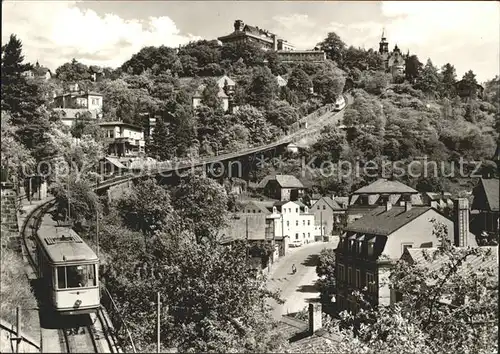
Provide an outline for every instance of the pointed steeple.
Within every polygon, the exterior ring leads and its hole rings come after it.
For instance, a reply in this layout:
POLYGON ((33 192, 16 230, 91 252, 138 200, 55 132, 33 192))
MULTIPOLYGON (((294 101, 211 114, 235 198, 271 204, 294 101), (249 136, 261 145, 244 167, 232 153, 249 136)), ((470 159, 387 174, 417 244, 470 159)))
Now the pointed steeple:
POLYGON ((387 54, 389 52, 388 47, 388 42, 386 41, 385 32, 385 28, 383 28, 380 44, 379 42, 379 53, 383 54, 387 54))
POLYGON ((382 32, 381 41, 382 41, 386 40, 385 33, 385 27, 384 27, 382 32))

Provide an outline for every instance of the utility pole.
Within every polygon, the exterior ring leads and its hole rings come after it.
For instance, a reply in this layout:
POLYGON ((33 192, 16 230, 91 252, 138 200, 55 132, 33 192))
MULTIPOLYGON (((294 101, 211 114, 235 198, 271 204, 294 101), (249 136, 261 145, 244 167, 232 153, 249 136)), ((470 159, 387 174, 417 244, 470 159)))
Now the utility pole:
POLYGON ((160 293, 158 290, 157 295, 157 353, 159 353, 161 352, 160 335, 160 305, 161 307, 160 298, 160 293))
POLYGON ((70 222, 71 214, 70 210, 71 208, 70 188, 70 181, 71 167, 71 163, 69 164, 68 173, 67 185, 68 195, 68 214, 67 212, 68 218, 68 222, 70 222))
POLYGON ((248 266, 248 254, 249 252, 248 247, 248 241, 249 237, 248 230, 248 215, 246 218, 246 262, 248 266))
POLYGON ((16 308, 16 352, 17 353, 21 352, 20 351, 20 344, 22 339, 21 332, 21 313, 20 308, 18 305, 16 308))
POLYGON ((321 236, 321 241, 323 241, 323 224, 322 211, 320 211, 320 220, 321 236))

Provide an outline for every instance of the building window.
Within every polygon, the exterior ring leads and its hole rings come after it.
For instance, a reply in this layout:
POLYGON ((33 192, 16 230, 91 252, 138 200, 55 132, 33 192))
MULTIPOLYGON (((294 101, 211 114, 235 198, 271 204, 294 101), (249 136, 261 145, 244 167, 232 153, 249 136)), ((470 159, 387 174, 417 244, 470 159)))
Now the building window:
POLYGON ((305 226, 305 220, 303 220, 303 226, 305 226))
POLYGON ((350 286, 352 283, 352 267, 348 267, 347 278, 347 282, 350 286))
POLYGON ((289 213, 291 213, 291 208, 287 209, 289 210, 289 213))
POLYGON ((299 226, 299 222, 300 221, 296 220, 296 226, 299 226))
POLYGON ((317 209, 318 210, 320 210, 320 206, 318 204, 317 209))
POLYGON ((323 210, 326 210, 326 206, 324 204, 323 206, 323 210))
POLYGON ((345 269, 343 264, 338 264, 338 268, 337 276, 339 280, 344 281, 345 277, 345 269))
POLYGON ((308 238, 310 238, 310 233, 308 233, 308 238))
POLYGON ((290 223, 287 219, 287 227, 291 226, 289 225, 290 223))
POLYGON ((299 234, 297 232, 295 235, 296 240, 300 239, 299 238, 299 234))
POLYGON ((296 208, 296 213, 299 213, 299 208, 296 208))
POLYGON ((305 233, 303 233, 303 237, 305 240, 305 233))
POLYGON ((310 220, 308 220, 307 223, 308 226, 310 226, 310 220))
POLYGON ((356 276, 355 283, 356 287, 360 288, 361 286, 361 274, 360 269, 356 269, 356 276))
POLYGON ((374 276, 372 273, 366 273, 366 284, 368 291, 369 292, 373 293, 376 292, 376 286, 374 276))

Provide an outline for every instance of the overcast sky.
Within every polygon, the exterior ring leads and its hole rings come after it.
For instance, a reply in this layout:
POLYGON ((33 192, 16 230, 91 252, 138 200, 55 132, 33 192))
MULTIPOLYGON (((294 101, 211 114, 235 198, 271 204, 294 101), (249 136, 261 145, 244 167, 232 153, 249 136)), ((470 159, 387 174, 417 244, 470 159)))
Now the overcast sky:
POLYGON ((492 78, 499 73, 500 37, 500 4, 496 2, 460 1, 402 2, 347 2, 317 1, 313 2, 285 1, 268 2, 264 1, 207 1, 201 2, 147 1, 7 1, 2 1, 2 44, 14 32, 22 41, 26 60, 33 62, 37 61, 53 70, 74 58, 88 65, 119 66, 146 45, 163 45, 175 47, 196 39, 213 39, 232 32, 234 20, 241 19, 246 23, 267 29, 286 39, 300 49, 311 49, 331 31, 337 32, 348 45, 377 49, 381 33, 384 26, 391 51, 396 43, 405 53, 408 49, 424 62, 430 57, 435 65, 441 66, 448 62, 454 65, 460 78, 466 70, 473 69, 480 82, 492 78))

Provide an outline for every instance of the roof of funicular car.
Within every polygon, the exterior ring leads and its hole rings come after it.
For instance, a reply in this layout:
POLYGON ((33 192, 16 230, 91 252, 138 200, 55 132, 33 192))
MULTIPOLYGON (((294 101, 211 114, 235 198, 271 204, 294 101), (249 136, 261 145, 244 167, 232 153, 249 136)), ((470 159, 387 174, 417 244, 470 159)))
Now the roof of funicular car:
POLYGON ((39 230, 38 235, 40 243, 46 252, 51 262, 56 263, 69 263, 93 261, 97 261, 98 258, 93 250, 82 240, 80 236, 69 227, 42 227, 39 230))

